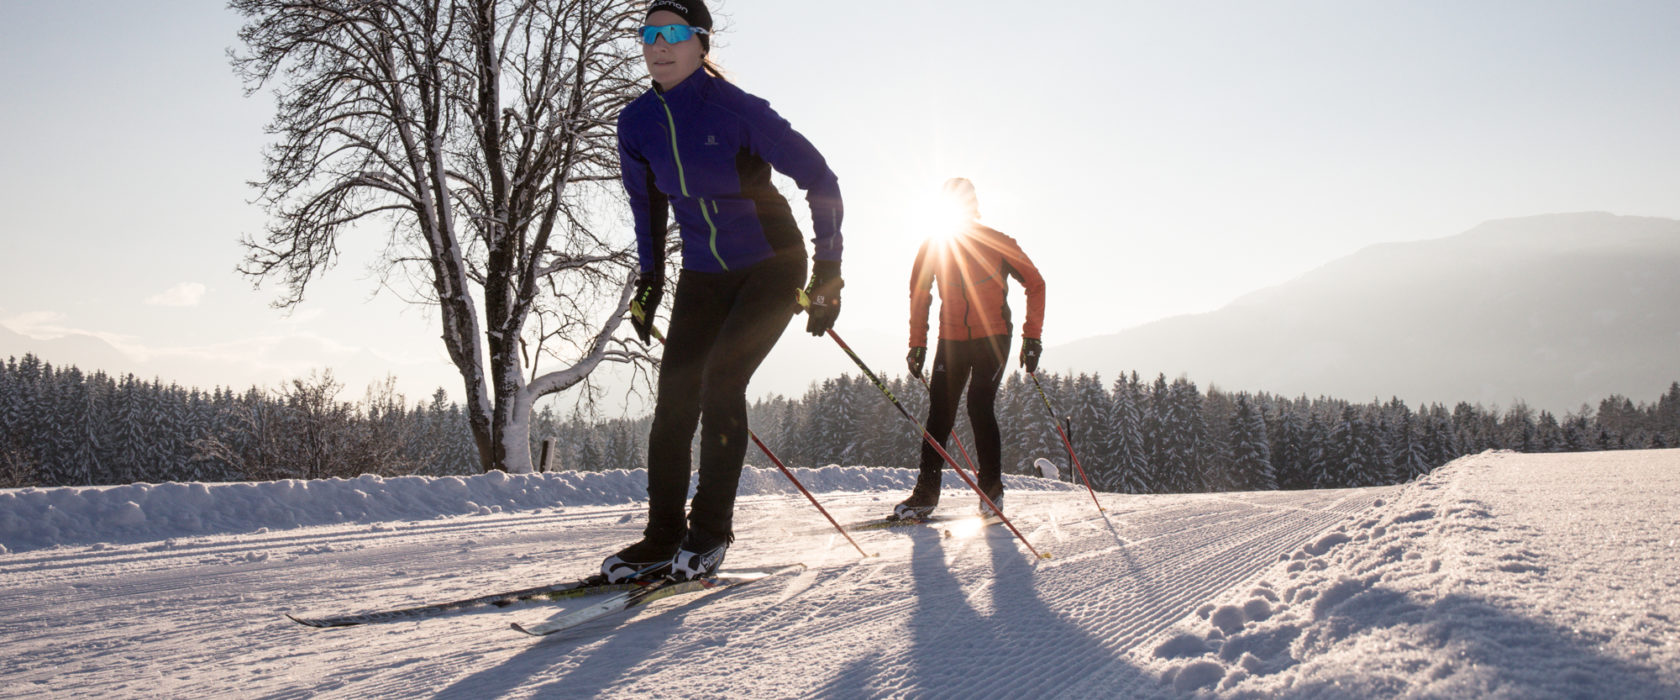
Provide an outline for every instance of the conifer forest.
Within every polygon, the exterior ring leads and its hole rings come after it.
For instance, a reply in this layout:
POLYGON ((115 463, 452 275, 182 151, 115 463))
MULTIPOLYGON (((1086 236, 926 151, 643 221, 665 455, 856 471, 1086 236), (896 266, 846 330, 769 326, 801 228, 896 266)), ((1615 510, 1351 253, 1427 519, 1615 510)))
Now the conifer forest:
MULTIPOLYGON (((1404 482, 1458 457, 1491 449, 1544 452, 1680 447, 1680 382, 1672 383, 1649 403, 1614 394, 1561 416, 1516 402, 1504 409, 1466 403, 1411 406, 1397 399, 1367 401, 1202 389, 1189 378, 1039 374, 1043 396, 1028 376, 1016 373, 1005 379, 997 402, 1005 472, 1037 474, 1036 459, 1050 459, 1064 481, 1077 479, 1054 421, 1061 420, 1081 464, 1097 490, 1138 494, 1356 487, 1404 482)), ((31 354, 0 363, 0 488, 182 481, 236 481, 406 475, 463 475, 478 470, 474 444, 464 411, 441 390, 428 400, 411 402, 386 382, 347 402, 329 372, 276 389, 202 390, 52 365, 31 354)), ((867 379, 847 375, 814 384, 801 396, 757 400, 748 410, 751 428, 789 467, 848 466, 915 467, 920 459, 922 435, 867 379)), ((603 470, 644 468, 649 419, 597 419, 578 409, 560 412, 552 401, 532 418, 533 456, 551 439, 553 469, 603 470)), ((899 376, 887 388, 917 420, 925 420, 928 396, 921 381, 899 376)), ((956 437, 968 440, 967 417, 959 410, 956 437)), ((747 464, 770 465, 754 450, 747 464)))

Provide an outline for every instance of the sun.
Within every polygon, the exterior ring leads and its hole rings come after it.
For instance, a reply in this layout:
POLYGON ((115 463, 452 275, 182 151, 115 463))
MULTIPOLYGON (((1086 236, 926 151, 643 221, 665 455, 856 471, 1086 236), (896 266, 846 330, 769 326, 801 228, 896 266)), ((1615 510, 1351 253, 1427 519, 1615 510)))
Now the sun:
POLYGON ((971 221, 969 214, 961 202, 934 189, 927 195, 917 200, 910 218, 914 234, 924 239, 938 243, 949 242, 964 230, 971 221))

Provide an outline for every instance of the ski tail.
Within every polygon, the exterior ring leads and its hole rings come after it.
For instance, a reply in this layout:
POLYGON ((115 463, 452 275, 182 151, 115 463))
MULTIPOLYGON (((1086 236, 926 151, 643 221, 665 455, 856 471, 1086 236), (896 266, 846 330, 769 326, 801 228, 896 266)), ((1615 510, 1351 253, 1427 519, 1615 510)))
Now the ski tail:
POLYGON ((505 607, 521 602, 537 600, 558 600, 614 592, 628 591, 638 587, 632 583, 607 583, 604 577, 596 575, 581 580, 482 596, 467 599, 396 609, 321 617, 308 617, 286 614, 287 618, 299 624, 317 628, 330 628, 425 618, 482 607, 505 607))

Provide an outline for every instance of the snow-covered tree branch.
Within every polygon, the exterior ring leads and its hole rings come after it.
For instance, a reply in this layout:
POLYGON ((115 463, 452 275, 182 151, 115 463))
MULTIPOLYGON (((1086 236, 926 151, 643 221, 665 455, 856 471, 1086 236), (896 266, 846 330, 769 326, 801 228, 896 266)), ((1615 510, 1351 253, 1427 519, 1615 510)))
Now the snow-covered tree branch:
POLYGON ((463 378, 468 415, 483 469, 528 470, 528 420, 535 399, 575 386, 603 362, 641 362, 648 356, 614 340, 631 293, 625 281, 635 266, 629 238, 617 229, 617 158, 613 127, 617 112, 639 92, 640 54, 630 37, 641 7, 630 0, 235 0, 230 5, 247 19, 233 63, 252 93, 271 88, 278 99, 264 179, 254 183, 273 221, 260 239, 248 238, 244 272, 259 281, 279 279, 286 287, 277 307, 300 304, 310 283, 337 263, 342 236, 360 234, 370 218, 388 220, 398 233, 380 263, 425 291, 419 297, 438 308, 446 350, 463 378), (540 372, 527 349, 535 345, 535 363, 558 363, 558 368, 540 372))

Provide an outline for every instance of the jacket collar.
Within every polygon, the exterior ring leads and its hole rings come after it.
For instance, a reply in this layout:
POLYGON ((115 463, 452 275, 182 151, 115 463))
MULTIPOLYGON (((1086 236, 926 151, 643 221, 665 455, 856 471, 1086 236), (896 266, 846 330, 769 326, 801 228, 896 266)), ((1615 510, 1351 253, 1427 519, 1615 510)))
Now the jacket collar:
POLYGON ((669 100, 679 100, 694 99, 708 92, 713 79, 703 66, 670 90, 663 90, 657 83, 650 80, 654 92, 669 100))

